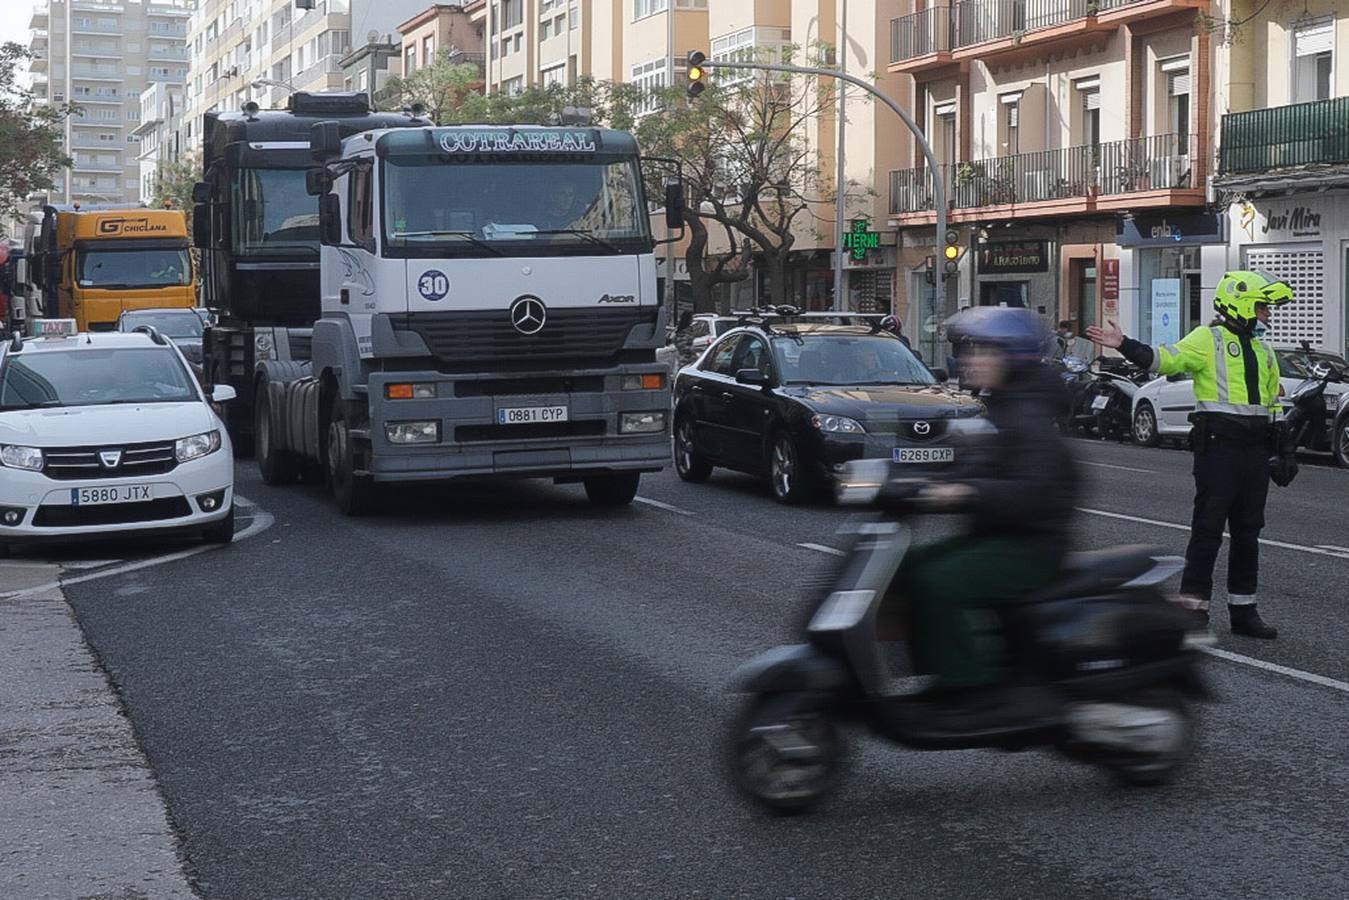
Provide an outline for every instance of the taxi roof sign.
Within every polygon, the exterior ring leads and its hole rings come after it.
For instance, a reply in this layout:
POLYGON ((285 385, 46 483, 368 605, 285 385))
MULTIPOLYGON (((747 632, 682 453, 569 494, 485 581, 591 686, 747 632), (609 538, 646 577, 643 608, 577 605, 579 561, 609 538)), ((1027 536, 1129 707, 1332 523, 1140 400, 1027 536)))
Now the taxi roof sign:
POLYGON ((77 321, 71 317, 61 319, 36 319, 33 324, 34 328, 33 336, 48 338, 62 338, 74 336, 77 332, 77 321))

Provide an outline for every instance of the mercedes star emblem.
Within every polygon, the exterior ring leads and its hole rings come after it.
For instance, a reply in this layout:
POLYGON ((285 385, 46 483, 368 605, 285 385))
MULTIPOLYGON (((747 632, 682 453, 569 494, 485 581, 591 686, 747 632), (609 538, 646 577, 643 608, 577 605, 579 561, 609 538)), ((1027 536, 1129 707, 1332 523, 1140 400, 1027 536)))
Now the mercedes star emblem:
POLYGON ((526 335, 533 335, 541 331, 546 322, 547 314, 546 308, 540 299, 529 295, 518 297, 509 310, 511 324, 519 332, 526 335))
POLYGON ((121 450, 101 450, 98 455, 100 462, 105 469, 114 469, 119 466, 123 455, 121 450))
POLYGON ((931 426, 927 421, 919 421, 914 423, 913 428, 913 432, 917 435, 924 436, 930 434, 931 426))

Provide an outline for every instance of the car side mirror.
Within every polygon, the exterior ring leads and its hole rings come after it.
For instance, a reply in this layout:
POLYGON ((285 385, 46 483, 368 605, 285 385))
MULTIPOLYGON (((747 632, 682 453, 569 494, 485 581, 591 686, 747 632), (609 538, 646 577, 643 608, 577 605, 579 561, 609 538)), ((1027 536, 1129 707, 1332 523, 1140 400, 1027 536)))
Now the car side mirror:
POLYGON ((210 186, 208 182, 202 181, 194 183, 192 190, 192 201, 196 204, 204 204, 210 202, 210 186))
POLYGON ((938 382, 943 383, 947 382, 949 379, 949 373, 945 368, 937 367, 930 370, 938 382))
POLYGON ((740 384, 758 387, 769 387, 771 384, 771 380, 768 374, 757 368, 745 368, 737 371, 736 376, 736 382, 740 384))
POLYGON ((335 194, 329 193, 321 196, 319 201, 320 219, 320 241, 323 246, 340 246, 342 235, 341 209, 339 199, 335 194))
POLYGON ((215 403, 224 403, 236 399, 237 393, 234 387, 226 384, 219 384, 213 386, 209 392, 210 400, 215 403))

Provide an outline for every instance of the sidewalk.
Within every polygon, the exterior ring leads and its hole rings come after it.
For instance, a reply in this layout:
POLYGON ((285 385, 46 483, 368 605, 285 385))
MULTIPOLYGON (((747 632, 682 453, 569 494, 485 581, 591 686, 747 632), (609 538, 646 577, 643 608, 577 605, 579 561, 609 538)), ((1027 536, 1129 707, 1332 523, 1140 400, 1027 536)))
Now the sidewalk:
MULTIPOLYGON (((129 722, 121 715, 114 693, 94 661, 59 589, 0 600, 0 837, 0 898, 19 900, 188 900, 192 898, 150 767, 133 740, 129 722)), ((0 590, 7 591, 52 583, 59 575, 58 566, 0 561, 0 590)))

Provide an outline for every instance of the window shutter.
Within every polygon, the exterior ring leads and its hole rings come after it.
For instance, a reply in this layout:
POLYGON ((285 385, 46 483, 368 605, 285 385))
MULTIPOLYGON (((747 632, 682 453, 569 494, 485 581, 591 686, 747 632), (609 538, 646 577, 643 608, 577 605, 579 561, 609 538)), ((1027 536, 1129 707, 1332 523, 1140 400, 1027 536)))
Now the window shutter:
POLYGON ((1188 70, 1184 71, 1171 73, 1169 76, 1169 92, 1170 96, 1188 95, 1190 92, 1190 72, 1188 70))
POLYGON ((1083 108, 1085 111, 1100 110, 1100 94, 1099 90, 1093 90, 1082 92, 1083 108))
POLYGON ((1334 19, 1323 19, 1296 27, 1294 34, 1294 52, 1296 57, 1312 56, 1333 51, 1334 19))

